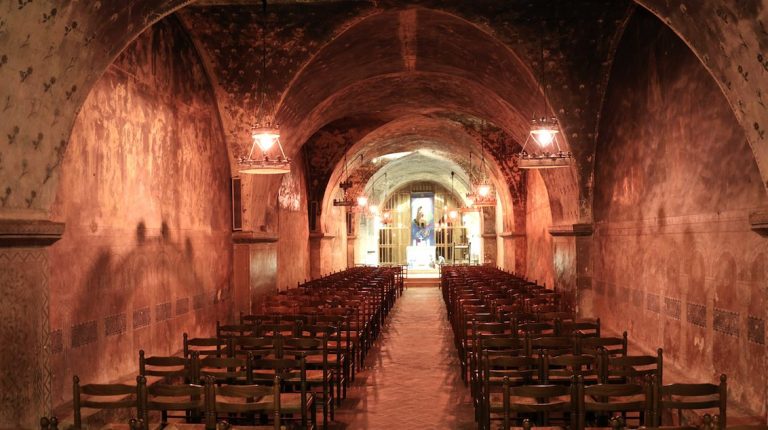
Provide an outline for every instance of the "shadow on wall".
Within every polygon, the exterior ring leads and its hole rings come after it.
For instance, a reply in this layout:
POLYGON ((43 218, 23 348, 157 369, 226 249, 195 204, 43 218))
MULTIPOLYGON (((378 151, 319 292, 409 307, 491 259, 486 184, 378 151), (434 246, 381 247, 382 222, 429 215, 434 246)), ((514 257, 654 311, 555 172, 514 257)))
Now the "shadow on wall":
POLYGON ((135 228, 135 246, 118 258, 110 247, 102 246, 87 270, 82 288, 73 289, 70 309, 52 310, 61 317, 69 311, 72 323, 71 340, 64 345, 60 329, 53 332, 54 405, 69 400, 71 395, 69 387, 73 375, 78 374, 83 381, 94 382, 114 381, 117 376, 136 374, 138 350, 143 349, 152 355, 172 355, 181 349, 182 333, 187 332, 194 337, 210 332, 217 317, 228 312, 217 305, 226 305, 230 292, 229 277, 223 277, 218 285, 211 285, 202 274, 211 268, 205 267, 205 258, 195 258, 195 248, 191 239, 173 240, 174 233, 164 221, 158 233, 152 234, 142 220, 135 228))
POLYGON ((114 310, 125 309, 127 304, 133 303, 135 308, 149 305, 151 301, 162 302, 164 298, 170 300, 174 293, 193 296, 204 293, 204 288, 194 263, 194 251, 191 241, 187 238, 182 247, 171 240, 171 233, 167 224, 163 221, 159 236, 150 236, 143 221, 136 226, 136 247, 118 260, 114 260, 114 254, 108 249, 100 251, 86 279, 86 283, 90 288, 83 291, 76 302, 88 308, 94 309, 98 307, 114 310))

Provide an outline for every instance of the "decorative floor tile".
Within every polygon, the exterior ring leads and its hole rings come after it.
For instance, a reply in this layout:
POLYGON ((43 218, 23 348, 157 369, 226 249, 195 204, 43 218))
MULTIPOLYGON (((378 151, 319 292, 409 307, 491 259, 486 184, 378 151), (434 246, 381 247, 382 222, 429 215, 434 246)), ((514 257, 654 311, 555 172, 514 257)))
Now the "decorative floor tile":
POLYGON ((475 429, 473 405, 469 390, 460 379, 458 362, 451 331, 445 312, 439 288, 410 288, 398 301, 377 343, 371 350, 366 360, 366 369, 357 375, 357 379, 348 393, 348 397, 337 411, 333 429, 371 429, 394 430, 419 429, 475 429))

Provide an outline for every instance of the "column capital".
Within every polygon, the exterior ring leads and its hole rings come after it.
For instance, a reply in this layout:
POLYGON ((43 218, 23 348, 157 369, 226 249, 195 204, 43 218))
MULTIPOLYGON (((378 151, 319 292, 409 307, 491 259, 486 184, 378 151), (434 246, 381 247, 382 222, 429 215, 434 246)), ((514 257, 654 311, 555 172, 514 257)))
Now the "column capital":
POLYGON ((278 241, 278 235, 274 233, 270 232, 239 231, 237 231, 232 233, 232 239, 235 244, 243 244, 266 243, 273 243, 278 241))
POLYGON ((768 236, 768 208, 763 208, 759 210, 753 211, 749 214, 749 220, 751 229, 759 234, 763 236, 768 236))
POLYGON ((552 226, 548 229, 551 236, 592 236, 594 228, 592 223, 580 223, 579 224, 552 226))
POLYGON ((6 248, 13 247, 18 248, 41 247, 46 247, 51 245, 60 239, 64 232, 65 228, 65 223, 37 219, 33 220, 25 219, 0 219, 0 248, 6 248))

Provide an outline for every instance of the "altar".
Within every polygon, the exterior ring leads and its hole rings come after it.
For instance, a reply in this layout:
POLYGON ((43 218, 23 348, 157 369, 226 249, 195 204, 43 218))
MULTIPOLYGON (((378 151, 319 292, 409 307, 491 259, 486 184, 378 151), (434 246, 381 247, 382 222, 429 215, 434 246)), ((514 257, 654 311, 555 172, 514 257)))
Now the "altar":
POLYGON ((436 247, 423 244, 412 246, 406 246, 406 254, 408 266, 410 268, 423 268, 434 267, 435 261, 436 247))

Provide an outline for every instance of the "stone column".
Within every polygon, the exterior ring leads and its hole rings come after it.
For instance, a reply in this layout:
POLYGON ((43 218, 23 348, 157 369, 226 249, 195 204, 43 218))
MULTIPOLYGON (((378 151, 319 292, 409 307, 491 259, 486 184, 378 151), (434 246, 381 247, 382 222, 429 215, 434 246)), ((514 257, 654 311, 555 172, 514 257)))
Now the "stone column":
POLYGON ((579 316, 592 316, 592 238, 593 228, 592 224, 574 224, 563 226, 553 226, 548 230, 553 237, 553 263, 555 275, 555 290, 563 294, 564 306, 566 310, 576 311, 579 316))
MULTIPOLYGON (((354 267, 356 263, 355 258, 355 250, 358 245, 359 247, 358 239, 358 235, 347 235, 347 257, 346 259, 347 263, 347 267, 354 267)), ((359 263, 365 263, 363 261, 359 263)))
POLYGON ((331 251, 331 242, 337 239, 335 235, 318 232, 312 232, 310 235, 310 275, 312 279, 317 279, 331 271, 332 264, 329 260, 329 254, 331 251))
POLYGON ((498 266, 497 255, 498 251, 497 244, 496 219, 496 207, 481 207, 481 228, 483 243, 481 259, 481 264, 488 264, 498 266))
MULTIPOLYGON (((41 220, 0 220, 0 343, 0 427, 29 429, 38 428, 40 416, 51 416, 51 377, 50 358, 52 343, 49 324, 49 268, 46 248, 60 239, 64 229, 64 224, 41 220)), ((61 343, 61 339, 54 339, 54 343, 61 343)))
POLYGON ((525 260, 526 246, 526 234, 523 232, 514 232, 509 231, 498 234, 498 241, 502 241, 504 252, 503 261, 499 261, 499 266, 504 270, 511 272, 522 273, 526 272, 525 260))
POLYGON ((277 291, 277 234, 247 231, 233 232, 234 252, 234 284, 235 306, 241 311, 250 313, 254 311, 265 296, 277 291))

